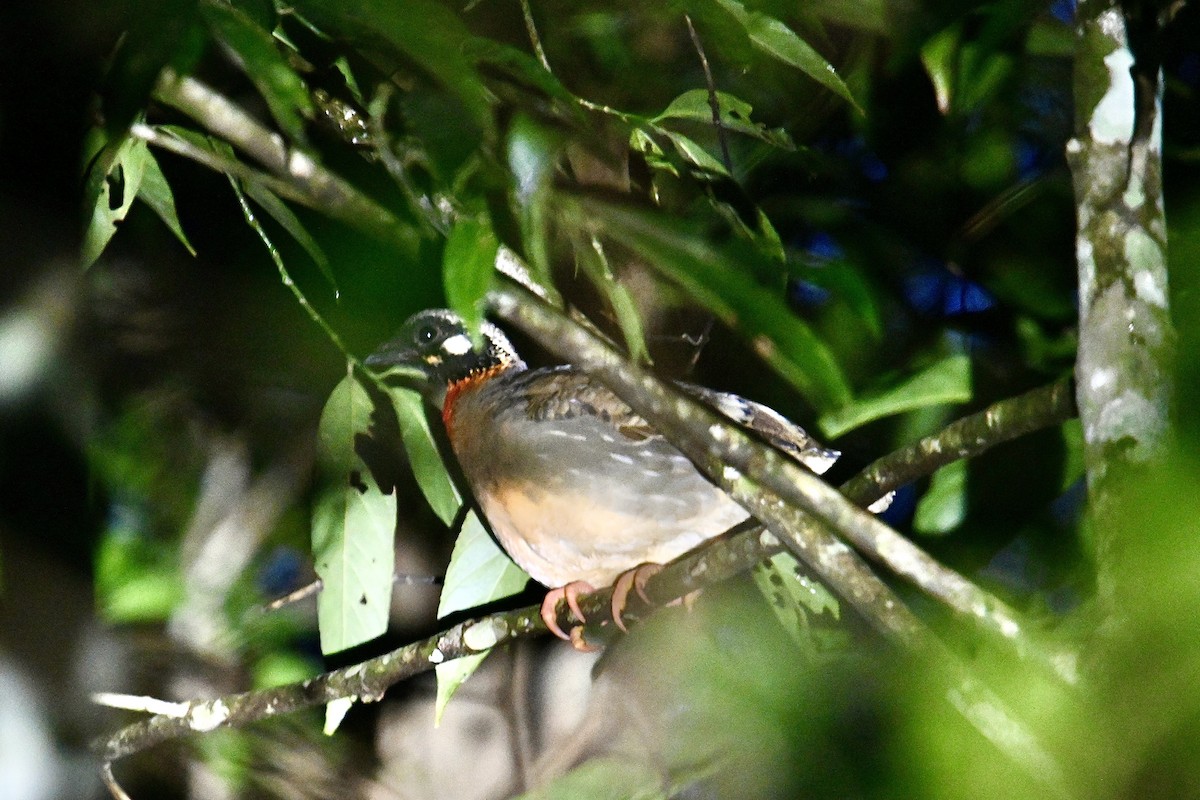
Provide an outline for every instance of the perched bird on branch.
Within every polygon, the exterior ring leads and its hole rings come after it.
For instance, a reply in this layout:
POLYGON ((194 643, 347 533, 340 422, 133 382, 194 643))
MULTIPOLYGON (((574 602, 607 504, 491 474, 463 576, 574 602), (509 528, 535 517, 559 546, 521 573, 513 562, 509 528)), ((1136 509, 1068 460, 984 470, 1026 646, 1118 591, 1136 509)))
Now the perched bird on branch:
MULTIPOLYGON (((406 322, 397 337, 382 346, 365 361, 387 381, 414 384, 441 413, 449 442, 479 506, 501 546, 531 577, 552 589, 543 601, 542 616, 551 632, 580 646, 582 639, 564 634, 556 620, 556 604, 563 599, 582 623, 577 595, 615 582, 612 607, 614 621, 624 629, 621 614, 630 589, 639 590, 658 566, 747 521, 749 513, 709 480, 681 452, 603 384, 571 365, 529 370, 500 328, 484 322, 480 344, 474 344, 462 319, 449 310, 421 311, 406 322)), ((824 472, 840 455, 771 409, 738 396, 680 383, 678 387, 737 423, 747 427, 818 474, 824 472)))

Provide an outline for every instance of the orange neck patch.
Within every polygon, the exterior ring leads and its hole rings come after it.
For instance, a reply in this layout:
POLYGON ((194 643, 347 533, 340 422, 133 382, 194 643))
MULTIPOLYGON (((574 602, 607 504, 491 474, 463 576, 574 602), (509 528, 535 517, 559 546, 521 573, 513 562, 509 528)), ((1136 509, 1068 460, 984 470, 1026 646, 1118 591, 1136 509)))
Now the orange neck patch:
POLYGON ((447 434, 452 440, 454 435, 453 426, 456 403, 461 399, 463 395, 473 391, 512 366, 511 364, 500 363, 484 369, 477 370, 458 380, 451 382, 448 387, 443 404, 442 417, 447 434))

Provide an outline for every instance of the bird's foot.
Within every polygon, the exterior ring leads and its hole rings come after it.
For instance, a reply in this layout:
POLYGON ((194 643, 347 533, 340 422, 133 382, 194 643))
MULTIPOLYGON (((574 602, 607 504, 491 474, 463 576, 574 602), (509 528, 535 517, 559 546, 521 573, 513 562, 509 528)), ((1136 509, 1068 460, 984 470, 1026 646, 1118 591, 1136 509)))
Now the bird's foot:
POLYGON ((575 649, 582 651, 590 651, 596 649, 583 639, 583 625, 573 626, 569 634, 563 631, 557 620, 557 608, 559 601, 565 600, 569 610, 580 623, 586 623, 586 618, 579 606, 579 595, 594 591, 594 586, 583 581, 575 581, 562 587, 553 589, 546 594, 541 606, 540 615, 550 632, 559 638, 570 642, 575 649))
POLYGON ((619 575, 613 585, 611 604, 611 612, 614 623, 623 631, 628 632, 623 617, 630 591, 634 591, 647 603, 651 602, 645 591, 646 582, 653 576, 662 571, 664 565, 652 563, 644 563, 619 575))

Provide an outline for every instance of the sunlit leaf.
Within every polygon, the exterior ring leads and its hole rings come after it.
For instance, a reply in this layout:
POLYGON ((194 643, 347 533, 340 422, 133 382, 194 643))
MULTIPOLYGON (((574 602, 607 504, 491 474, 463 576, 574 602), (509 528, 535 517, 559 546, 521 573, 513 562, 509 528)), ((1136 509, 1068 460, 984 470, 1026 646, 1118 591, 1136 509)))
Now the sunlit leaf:
POLYGON ((322 651, 329 654, 366 642, 386 632, 394 571, 395 494, 384 494, 354 448, 357 436, 369 435, 373 405, 364 387, 350 374, 330 394, 320 420, 318 458, 325 484, 317 499, 312 518, 312 539, 315 568, 323 583, 318 599, 318 622, 322 651))
MULTIPOLYGON (((437 612, 439 620, 455 612, 473 608, 519 593, 529 580, 528 576, 501 550, 472 510, 466 515, 449 563, 437 612)), ((486 656, 486 652, 438 664, 436 668, 438 686, 435 719, 439 722, 447 704, 456 690, 475 670, 486 656)))
POLYGON ((883 391, 866 395, 838 410, 823 414, 819 419, 819 426, 827 437, 835 438, 877 419, 928 406, 943 404, 958 404, 968 402, 972 396, 971 362, 967 355, 954 355, 941 360, 898 384, 883 391))
POLYGON ((957 460, 939 469, 934 473, 927 490, 918 503, 913 522, 914 529, 921 534, 935 536, 944 535, 959 527, 966 517, 968 461, 957 460))
POLYGON ((803 72, 844 99, 857 109, 857 105, 847 86, 837 74, 833 66, 783 22, 764 13, 749 10, 738 0, 715 0, 720 6, 731 14, 745 29, 751 41, 757 49, 803 72))
POLYGON ((827 346, 787 307, 782 290, 775 291, 759 283, 753 275, 760 267, 769 274, 779 268, 750 243, 734 239, 719 243, 692 227, 652 211, 607 202, 591 197, 564 197, 556 204, 565 210, 574 208, 580 227, 599 226, 605 235, 639 252, 650 265, 667 276, 749 341, 757 353, 820 409, 835 409, 849 402, 851 393, 841 369, 827 346))
POLYGON ((483 318, 483 303, 485 295, 492 284, 499 242, 486 217, 465 217, 459 220, 449 234, 443 256, 443 276, 446 297, 450 308, 456 312, 466 321, 468 330, 476 333, 483 318))
POLYGON ((422 493, 432 509, 444 524, 451 525, 456 517, 462 504, 461 496, 449 476, 443 463, 425 413, 423 400, 418 392, 400 387, 387 386, 387 392, 398 421, 405 452, 422 493))
POLYGON ((331 736, 336 732, 344 718, 353 705, 355 698, 349 697, 334 699, 326 704, 324 724, 322 730, 324 735, 331 736))
POLYGON ((201 14, 215 36, 226 48, 261 94, 274 118, 290 139, 301 142, 305 140, 304 123, 313 113, 313 105, 305 84, 277 48, 277 43, 268 31, 261 28, 245 13, 239 9, 217 0, 203 0, 200 5, 201 14))
POLYGON ((957 25, 946 28, 928 39, 921 49, 921 61, 932 83, 939 111, 943 114, 948 114, 952 107, 955 85, 960 29, 957 25))
POLYGON ((147 204, 175 235, 191 255, 195 256, 196 252, 183 230, 178 218, 172 190, 152 153, 147 152, 142 180, 137 197, 147 204))

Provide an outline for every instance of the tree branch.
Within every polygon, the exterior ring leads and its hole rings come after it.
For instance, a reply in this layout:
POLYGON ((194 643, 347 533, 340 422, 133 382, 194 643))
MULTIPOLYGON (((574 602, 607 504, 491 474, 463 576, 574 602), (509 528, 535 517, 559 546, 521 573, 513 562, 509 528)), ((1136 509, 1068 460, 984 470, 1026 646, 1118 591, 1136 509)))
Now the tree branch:
MULTIPOLYGON (((959 419, 936 434, 929 436, 877 460, 839 488, 848 498, 861 505, 866 505, 892 491, 955 461, 974 457, 994 446, 1034 431, 1063 423, 1075 415, 1074 388, 1070 380, 1063 380, 996 403, 981 412, 959 419)), ((872 555, 877 548, 868 548, 867 552, 872 555)))
POLYGON ((943 565, 868 512, 856 506, 817 476, 626 360, 619 353, 522 290, 503 288, 492 293, 492 305, 499 316, 523 328, 550 350, 595 375, 667 437, 778 536, 833 589, 853 604, 878 630, 903 638, 912 634, 913 625, 890 590, 841 542, 796 514, 808 514, 958 613, 998 638, 1024 660, 1039 663, 1068 680, 1074 677, 1064 664, 1033 644, 1018 616, 1006 604, 943 565))
MULTIPOLYGON (((168 68, 161 75, 154 92, 156 99, 179 110, 263 165, 277 178, 290 184, 303 193, 301 202, 392 245, 410 260, 415 260, 421 239, 413 227, 402 222, 390 212, 337 175, 317 163, 313 156, 287 144, 281 135, 261 125, 235 103, 194 78, 177 74, 168 68)), ((296 200, 295 193, 284 195, 296 200)), ((237 175, 245 180, 253 176, 237 175)))
POLYGON ((1169 316, 1161 153, 1162 75, 1159 65, 1130 49, 1134 24, 1143 41, 1157 41, 1159 21, 1153 17, 1128 19, 1118 0, 1080 0, 1077 9, 1075 76, 1075 136, 1066 147, 1074 182, 1077 214, 1076 254, 1079 286, 1080 324, 1076 369, 1077 397, 1085 444, 1085 461, 1095 533, 1098 598, 1110 620, 1119 610, 1111 600, 1122 560, 1111 521, 1121 510, 1114 507, 1113 479, 1152 463, 1164 453, 1169 427, 1174 335, 1169 316))

